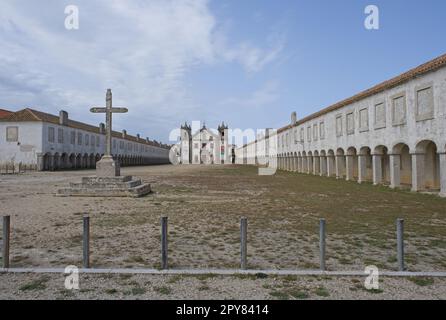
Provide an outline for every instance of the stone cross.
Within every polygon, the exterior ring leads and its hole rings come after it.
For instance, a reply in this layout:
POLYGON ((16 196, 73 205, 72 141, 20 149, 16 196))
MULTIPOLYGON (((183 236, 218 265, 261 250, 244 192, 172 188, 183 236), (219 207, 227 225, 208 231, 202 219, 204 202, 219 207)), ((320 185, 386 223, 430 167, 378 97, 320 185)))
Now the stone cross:
POLYGON ((122 107, 118 107, 112 108, 112 96, 111 89, 107 89, 106 98, 106 107, 93 107, 89 110, 93 113, 106 113, 106 149, 105 156, 111 156, 112 150, 112 113, 127 113, 129 109, 122 107))

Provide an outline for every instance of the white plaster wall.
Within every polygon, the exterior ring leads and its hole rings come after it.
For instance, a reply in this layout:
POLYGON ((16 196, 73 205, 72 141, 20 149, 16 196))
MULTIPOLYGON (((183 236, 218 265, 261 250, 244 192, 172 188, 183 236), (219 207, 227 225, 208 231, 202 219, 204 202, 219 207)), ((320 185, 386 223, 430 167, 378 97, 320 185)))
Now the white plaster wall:
MULTIPOLYGON (((49 152, 53 154, 57 153, 78 154, 97 154, 101 155, 105 153, 105 134, 98 134, 83 130, 76 129, 69 127, 47 123, 43 123, 43 153, 49 152), (49 126, 55 128, 55 143, 48 142, 48 130, 49 126), (64 138, 63 143, 58 143, 58 129, 60 128, 64 129, 64 138), (74 146, 71 142, 71 131, 75 131, 76 140, 74 146), (82 133, 83 136, 81 145, 78 144, 78 133, 82 133), (90 140, 89 145, 86 145, 86 135, 88 135, 90 140), (95 140, 93 145, 91 145, 91 136, 95 136, 95 140), (99 146, 96 145, 96 137, 99 137, 100 141, 99 146)), ((112 153, 118 155, 137 156, 150 157, 162 159, 168 158, 169 151, 167 149, 118 138, 113 138, 116 142, 116 147, 113 148, 114 145, 112 141, 112 153), (124 141, 124 148, 120 149, 120 141, 124 141), (129 143, 131 144, 131 148, 129 148, 129 143)))
MULTIPOLYGON (((36 122, 0 122, 0 165, 6 163, 20 163, 30 165, 36 165, 38 155, 49 153, 62 155, 63 153, 72 154, 96 154, 101 155, 105 153, 105 135, 101 134, 96 134, 88 131, 75 129, 70 127, 48 123, 36 122), (6 127, 14 126, 18 127, 18 142, 6 142, 6 127), (48 135, 48 127, 53 127, 55 131, 54 142, 49 142, 48 135), (63 143, 59 143, 58 136, 58 128, 63 129, 64 138, 63 143), (71 144, 71 132, 74 131, 76 136, 75 145, 71 144), (79 131, 83 135, 82 144, 78 145, 78 135, 79 131), (88 134, 90 140, 88 145, 86 145, 86 135, 88 134), (96 145, 96 137, 99 137, 100 141, 99 146, 96 145), (95 137, 93 146, 91 143, 91 135, 95 137)), ((151 146, 143 143, 131 142, 132 146, 132 150, 127 148, 129 140, 117 139, 117 148, 113 149, 113 153, 121 155, 149 157, 159 161, 163 160, 168 162, 169 150, 155 146, 151 146), (119 140, 125 141, 125 149, 119 151, 119 140)))
MULTIPOLYGON (((415 147, 421 140, 430 140, 436 143, 439 152, 446 152, 446 67, 412 80, 394 88, 380 93, 311 120, 291 129, 278 133, 278 154, 293 152, 331 150, 335 151, 340 147, 346 152, 349 147, 355 147, 358 153, 361 147, 370 147, 372 153, 376 146, 383 145, 387 147, 390 154, 394 145, 402 142, 408 145, 411 152, 415 152, 415 147), (416 121, 416 89, 420 86, 433 83, 434 97, 434 120, 416 121), (400 92, 406 92, 406 125, 392 126, 392 102, 391 97, 400 92), (375 129, 374 125, 375 113, 375 104, 381 101, 385 101, 386 107, 386 127, 381 129, 375 129), (325 124, 325 139, 308 142, 307 135, 307 127, 315 123, 319 125, 322 120, 325 124), (368 108, 369 122, 369 131, 359 132, 359 109, 368 108), (346 114, 354 112, 355 126, 355 134, 347 135, 346 120, 346 114), (342 136, 338 137, 336 133, 336 117, 342 114, 343 124, 342 136), (304 142, 300 143, 300 129, 304 127, 304 142), (282 137, 286 137, 288 132, 288 143, 282 147, 282 137), (298 142, 295 143, 293 130, 297 129, 298 142)), ((251 154, 251 146, 248 146, 247 154, 251 154)))
POLYGON ((41 152, 42 148, 42 123, 34 122, 22 122, 18 123, 14 122, 0 122, 0 165, 6 163, 21 163, 29 165, 37 165, 37 154, 41 152), (18 127, 18 142, 6 142, 6 128, 11 126, 12 127, 18 127))

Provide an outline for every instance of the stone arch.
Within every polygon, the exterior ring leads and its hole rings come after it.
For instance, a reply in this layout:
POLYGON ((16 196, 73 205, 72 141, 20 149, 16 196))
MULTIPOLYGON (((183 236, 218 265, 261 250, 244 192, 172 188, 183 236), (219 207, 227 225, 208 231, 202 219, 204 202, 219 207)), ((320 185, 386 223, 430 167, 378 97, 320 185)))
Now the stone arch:
POLYGON ((312 151, 309 151, 307 155, 307 173, 309 174, 313 172, 313 155, 312 151))
POLYGON ((297 172, 300 173, 302 172, 302 162, 303 164, 302 158, 302 154, 299 150, 297 153, 297 172))
POLYGON ((335 165, 336 177, 339 179, 345 178, 346 176, 346 158, 344 150, 345 149, 339 148, 336 150, 335 165))
POLYGON ((336 176, 336 170, 335 153, 333 149, 329 149, 327 152, 327 176, 329 177, 336 176))
POLYGON ((49 171, 53 169, 53 157, 51 153, 49 152, 48 152, 44 154, 43 159, 43 170, 45 171, 49 171))
POLYGON ((320 159, 318 150, 315 150, 313 153, 313 174, 318 175, 320 174, 320 159))
POLYGON ((304 173, 308 172, 307 171, 308 165, 308 159, 306 151, 303 151, 302 154, 302 168, 301 172, 304 173))
POLYGON ((357 181, 358 179, 358 158, 357 149, 354 147, 350 147, 347 149, 346 162, 346 180, 353 181, 357 181))
POLYGON ((58 170, 61 168, 60 161, 61 163, 61 158, 59 153, 57 151, 53 156, 53 166, 52 170, 58 170))
POLYGON ((373 181, 373 160, 372 155, 371 148, 367 146, 364 146, 360 148, 358 156, 358 182, 360 183, 368 181, 373 181))
POLYGON ((281 169, 284 170, 286 169, 286 153, 283 152, 281 155, 281 169))
POLYGON ((61 169, 67 169, 71 168, 71 163, 70 165, 69 157, 67 153, 62 153, 60 161, 61 165, 61 169))
POLYGON ((73 153, 71 153, 69 157, 69 165, 70 169, 75 169, 76 167, 76 155, 73 153))
POLYGON ((440 183, 441 179, 440 170, 440 156, 438 153, 437 144, 431 140, 425 140, 418 142, 415 148, 415 154, 412 154, 413 171, 412 188, 413 191, 428 190, 434 190, 436 191, 440 189, 440 183))
POLYGON ((285 161, 283 170, 284 169, 286 171, 290 170, 289 169, 290 155, 287 151, 286 153, 285 151, 284 161, 285 161))
POLYGON ((86 152, 82 157, 82 167, 83 169, 88 168, 89 155, 86 152))
POLYGON ((327 176, 327 163, 328 165, 327 159, 326 152, 325 150, 321 150, 319 155, 320 157, 320 175, 323 176, 327 176))
POLYGON ((390 159, 388 149, 385 145, 379 145, 374 148, 373 155, 373 181, 375 185, 379 184, 390 185, 390 159))
POLYGON ((404 143, 397 143, 392 149, 392 153, 390 156, 390 169, 391 187, 395 188, 403 186, 404 187, 412 187, 412 163, 409 146, 404 143))
POLYGON ((89 157, 89 165, 88 167, 93 169, 96 168, 95 154, 91 153, 89 157))
POLYGON ((76 157, 76 168, 78 169, 82 168, 82 156, 81 154, 77 154, 76 157))

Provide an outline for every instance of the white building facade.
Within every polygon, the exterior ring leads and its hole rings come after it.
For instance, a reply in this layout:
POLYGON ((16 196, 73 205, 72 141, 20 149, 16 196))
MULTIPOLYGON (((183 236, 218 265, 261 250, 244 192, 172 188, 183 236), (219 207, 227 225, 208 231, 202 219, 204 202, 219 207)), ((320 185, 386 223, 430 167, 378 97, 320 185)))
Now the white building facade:
POLYGON ((191 126, 186 123, 181 126, 180 153, 180 164, 227 164, 232 163, 232 156, 233 146, 228 143, 228 127, 223 122, 215 132, 204 125, 200 130, 193 134, 192 131, 191 126))
MULTIPOLYGON (((413 191, 422 191, 437 192, 442 196, 446 196, 446 55, 442 56, 354 96, 297 121, 293 116, 290 124, 278 130, 276 135, 270 137, 277 145, 277 163, 279 169, 356 181, 388 185, 393 188, 409 188, 413 191)), ((258 164, 259 154, 257 150, 262 141, 255 141, 236 150, 237 163, 258 164)))
MULTIPOLYGON (((93 168, 105 152, 105 127, 102 123, 98 126, 94 126, 69 119, 67 112, 63 111, 57 116, 28 108, 13 113, 0 119, 0 167, 4 171, 6 167, 16 171, 20 167, 29 170, 49 170, 93 168)), ((160 164, 169 163, 169 146, 136 136, 128 135, 125 130, 121 132, 112 132, 112 155, 119 161, 122 166, 135 165, 160 164)))

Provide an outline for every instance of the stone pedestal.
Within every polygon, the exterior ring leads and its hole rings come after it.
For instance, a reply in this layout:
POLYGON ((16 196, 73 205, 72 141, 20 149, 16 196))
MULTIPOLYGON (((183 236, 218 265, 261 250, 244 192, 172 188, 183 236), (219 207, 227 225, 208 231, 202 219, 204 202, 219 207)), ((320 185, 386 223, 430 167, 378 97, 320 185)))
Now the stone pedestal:
POLYGON ((96 163, 96 176, 90 177, 83 177, 80 183, 71 183, 68 188, 59 189, 57 192, 58 196, 98 197, 140 197, 149 194, 151 190, 150 184, 143 184, 140 179, 135 179, 130 176, 120 176, 120 167, 119 162, 115 161, 111 156, 103 156, 100 161, 96 163))
POLYGON ((140 179, 135 179, 131 176, 120 176, 116 177, 83 177, 80 183, 70 183, 70 188, 59 189, 57 193, 58 196, 68 196, 91 197, 140 197, 149 194, 151 190, 150 184, 143 184, 140 179))
POLYGON ((120 167, 119 162, 115 161, 112 156, 103 156, 99 162, 97 162, 96 167, 96 173, 97 177, 119 177, 120 175, 120 167))

